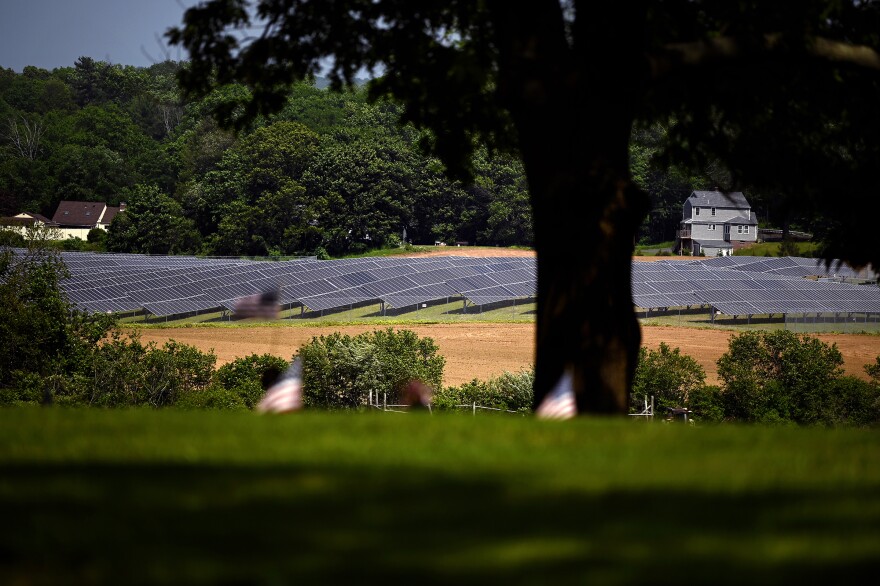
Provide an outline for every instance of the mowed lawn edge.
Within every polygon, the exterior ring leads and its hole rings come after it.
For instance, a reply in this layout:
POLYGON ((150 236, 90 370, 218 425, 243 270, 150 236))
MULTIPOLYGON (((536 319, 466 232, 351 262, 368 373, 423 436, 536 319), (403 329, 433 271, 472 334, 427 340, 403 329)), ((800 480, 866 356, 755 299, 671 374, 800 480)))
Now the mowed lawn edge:
POLYGON ((753 580, 783 582, 860 576, 880 557, 880 438, 873 430, 740 426, 701 427, 588 417, 570 422, 543 422, 527 417, 368 413, 306 413, 272 418, 243 413, 128 410, 4 409, 0 411, 0 507, 7 529, 0 538, 0 583, 291 583, 301 580, 356 580, 367 582, 417 578, 427 582, 610 582, 675 581, 684 565, 690 578, 725 583, 753 580))

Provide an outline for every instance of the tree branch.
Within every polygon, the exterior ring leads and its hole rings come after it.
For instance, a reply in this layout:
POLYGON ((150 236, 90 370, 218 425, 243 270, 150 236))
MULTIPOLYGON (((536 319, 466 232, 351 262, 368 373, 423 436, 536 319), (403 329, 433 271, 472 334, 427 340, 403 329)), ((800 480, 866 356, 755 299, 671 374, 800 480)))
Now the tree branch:
POLYGON ((787 42, 783 34, 775 33, 757 37, 721 37, 697 42, 669 44, 660 52, 647 55, 651 80, 658 80, 684 70, 768 56, 804 56, 834 63, 847 64, 867 69, 880 70, 880 53, 868 46, 851 44, 822 37, 813 37, 803 44, 793 45, 787 42))

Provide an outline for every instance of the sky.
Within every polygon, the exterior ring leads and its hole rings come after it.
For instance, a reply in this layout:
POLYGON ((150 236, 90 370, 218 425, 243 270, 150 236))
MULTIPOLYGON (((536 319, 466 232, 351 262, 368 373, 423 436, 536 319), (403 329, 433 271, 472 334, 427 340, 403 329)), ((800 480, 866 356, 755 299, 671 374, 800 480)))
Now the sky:
POLYGON ((180 24, 185 9, 196 4, 198 0, 0 0, 0 66, 20 72, 24 66, 31 65, 50 70, 59 67, 72 66, 80 56, 87 56, 100 61, 145 67, 169 58, 176 60, 186 59, 186 54, 178 47, 169 48, 162 37, 169 27, 180 24))

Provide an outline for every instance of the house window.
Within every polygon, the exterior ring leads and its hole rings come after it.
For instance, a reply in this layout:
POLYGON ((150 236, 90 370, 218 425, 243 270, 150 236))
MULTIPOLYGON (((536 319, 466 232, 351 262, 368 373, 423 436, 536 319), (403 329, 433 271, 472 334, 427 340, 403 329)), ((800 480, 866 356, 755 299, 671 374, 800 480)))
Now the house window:
POLYGON ((694 214, 695 216, 699 216, 700 214, 700 207, 695 207, 694 210, 694 214))
POLYGON ((737 233, 740 234, 748 234, 749 232, 749 226, 747 225, 738 225, 737 228, 737 233))
POLYGON ((742 227, 744 228, 743 233, 748 234, 749 232, 749 227, 750 226, 746 225, 742 227))
POLYGON ((711 216, 715 216, 716 214, 716 209, 717 208, 713 207, 711 209, 711 216))
POLYGON ((708 230, 711 231, 715 231, 716 229, 716 225, 714 224, 709 224, 708 226, 708 230))

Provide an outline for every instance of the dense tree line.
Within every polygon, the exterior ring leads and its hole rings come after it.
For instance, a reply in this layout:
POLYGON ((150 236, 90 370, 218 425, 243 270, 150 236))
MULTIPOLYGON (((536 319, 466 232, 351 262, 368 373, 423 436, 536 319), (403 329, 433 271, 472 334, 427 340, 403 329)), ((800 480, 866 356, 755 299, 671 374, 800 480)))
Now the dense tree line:
POLYGON ((0 216, 29 210, 51 217, 61 199, 127 203, 128 209, 111 228, 106 244, 110 251, 228 255, 270 255, 326 252, 335 255, 400 244, 406 229, 406 241, 421 243, 464 241, 488 245, 531 245, 532 237, 529 199, 521 164, 515 158, 490 155, 485 149, 476 154, 474 181, 468 185, 447 179, 439 162, 422 154, 417 145, 424 137, 410 128, 398 126, 399 108, 390 104, 368 105, 363 90, 336 95, 304 82, 293 88, 285 108, 275 116, 260 118, 234 134, 218 128, 209 114, 218 106, 234 109, 246 91, 237 85, 223 88, 200 100, 183 102, 174 77, 183 64, 168 61, 144 68, 118 66, 82 57, 73 66, 50 71, 28 66, 21 73, 0 69, 0 216))
MULTIPOLYGON (((61 199, 128 203, 128 213, 119 216, 106 244, 111 251, 153 253, 199 253, 215 255, 269 255, 325 252, 335 255, 398 244, 405 228, 407 240, 418 244, 463 241, 486 245, 532 245, 533 237, 529 196, 520 160, 479 149, 473 159, 474 179, 469 185, 448 179, 439 160, 423 155, 419 145, 425 134, 399 125, 400 107, 390 103, 368 104, 363 90, 337 94, 304 82, 294 86, 281 113, 258 119, 235 134, 218 128, 211 115, 216 106, 234 108, 248 94, 241 86, 227 86, 200 100, 184 102, 177 87, 176 74, 185 64, 168 61, 145 68, 115 65, 82 57, 71 67, 46 70, 28 66, 20 73, 0 68, 0 216, 30 211, 51 217, 61 199)), ((679 222, 682 203, 691 189, 718 186, 725 175, 713 169, 694 177, 661 161, 658 147, 664 128, 636 129, 631 152, 638 179, 654 202, 639 237, 646 242, 670 241, 679 222)))

